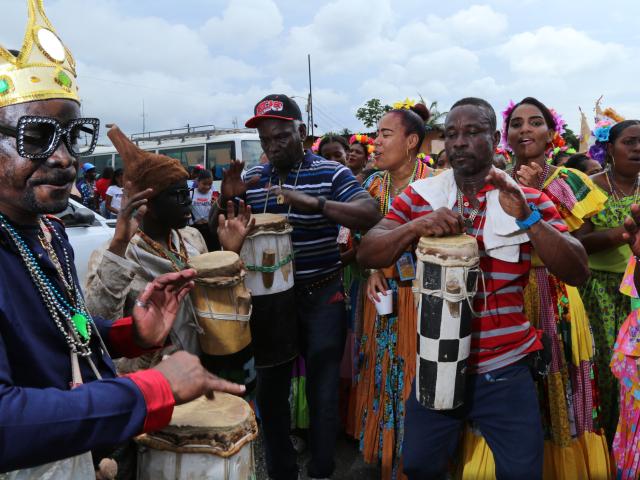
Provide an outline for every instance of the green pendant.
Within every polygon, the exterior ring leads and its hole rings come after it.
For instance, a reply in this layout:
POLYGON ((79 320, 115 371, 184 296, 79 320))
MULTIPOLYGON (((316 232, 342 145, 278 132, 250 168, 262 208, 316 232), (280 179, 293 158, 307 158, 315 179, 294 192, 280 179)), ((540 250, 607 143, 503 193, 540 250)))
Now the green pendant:
POLYGON ((85 341, 89 339, 88 326, 88 318, 84 315, 80 313, 75 313, 72 318, 72 321, 75 326, 77 332, 85 341))

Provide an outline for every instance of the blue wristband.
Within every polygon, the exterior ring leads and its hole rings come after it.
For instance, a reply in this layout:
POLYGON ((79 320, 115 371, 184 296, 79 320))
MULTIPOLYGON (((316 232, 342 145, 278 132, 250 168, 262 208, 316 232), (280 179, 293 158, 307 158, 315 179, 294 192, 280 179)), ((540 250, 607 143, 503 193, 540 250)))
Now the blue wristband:
POLYGON ((532 226, 542 220, 542 216, 537 206, 533 203, 529 203, 529 206, 532 211, 528 218, 521 221, 516 219, 516 223, 521 230, 528 230, 532 226))

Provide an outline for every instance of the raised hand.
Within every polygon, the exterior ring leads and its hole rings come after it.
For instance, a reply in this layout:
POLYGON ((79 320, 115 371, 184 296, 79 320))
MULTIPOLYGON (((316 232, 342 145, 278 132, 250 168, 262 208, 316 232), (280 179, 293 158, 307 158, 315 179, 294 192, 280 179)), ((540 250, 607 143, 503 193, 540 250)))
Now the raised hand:
POLYGON ((485 179, 485 182, 492 185, 500 191, 499 198, 500 203, 504 211, 509 215, 519 220, 523 220, 529 217, 531 210, 526 200, 526 198, 520 186, 510 177, 505 172, 493 167, 485 179))
POLYGON ((153 194, 153 189, 147 189, 129 197, 132 186, 131 182, 127 182, 124 189, 122 200, 122 206, 118 214, 114 235, 109 247, 110 251, 124 258, 124 256, 129 243, 138 230, 147 209, 148 198, 153 194))
POLYGON ((225 392, 241 396, 245 391, 245 387, 219 378, 206 370, 196 356, 183 351, 178 351, 155 366, 154 369, 161 372, 170 384, 174 399, 177 405, 183 404, 196 399, 203 395, 213 399, 215 391, 225 392))
POLYGON ((631 207, 631 215, 623 223, 625 231, 622 236, 625 241, 629 243, 632 252, 636 257, 640 257, 640 205, 634 203, 631 207))
POLYGON ((527 187, 538 189, 542 180, 543 168, 539 165, 534 162, 528 165, 521 165, 516 172, 516 177, 519 183, 527 187))
POLYGON ((147 284, 144 290, 136 300, 132 315, 136 343, 143 348, 149 348, 163 345, 174 323, 179 306, 184 298, 194 286, 196 271, 191 268, 183 271, 161 275, 151 282, 147 284))
POLYGON ((238 213, 239 214, 235 215, 233 202, 228 200, 227 207, 227 218, 222 213, 218 217, 218 222, 217 233, 221 246, 226 250, 233 251, 239 254, 245 239, 255 225, 255 219, 251 215, 251 206, 245 206, 244 200, 239 202, 238 213))
POLYGON ((231 160, 229 168, 223 171, 223 176, 220 189, 222 201, 227 201, 239 196, 243 196, 246 192, 248 188, 256 184, 259 180, 258 176, 253 177, 246 182, 242 178, 242 172, 244 168, 244 162, 235 160, 231 160))

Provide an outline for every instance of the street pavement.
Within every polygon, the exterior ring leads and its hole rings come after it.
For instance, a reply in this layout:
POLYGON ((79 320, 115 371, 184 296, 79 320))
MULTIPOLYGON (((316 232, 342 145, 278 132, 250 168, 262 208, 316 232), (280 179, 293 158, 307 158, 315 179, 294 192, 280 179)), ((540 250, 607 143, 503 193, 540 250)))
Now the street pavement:
MULTIPOLYGON (((366 464, 359 453, 357 443, 352 439, 347 438, 344 434, 341 434, 337 442, 336 455, 336 469, 332 478, 334 480, 376 480, 380 479, 380 469, 375 466, 366 464)), ((256 466, 256 480, 268 480, 261 435, 254 444, 254 451, 256 466)), ((298 455, 298 462, 301 474, 299 479, 306 480, 309 478, 306 474, 306 464, 309 460, 309 452, 306 450, 298 455)))

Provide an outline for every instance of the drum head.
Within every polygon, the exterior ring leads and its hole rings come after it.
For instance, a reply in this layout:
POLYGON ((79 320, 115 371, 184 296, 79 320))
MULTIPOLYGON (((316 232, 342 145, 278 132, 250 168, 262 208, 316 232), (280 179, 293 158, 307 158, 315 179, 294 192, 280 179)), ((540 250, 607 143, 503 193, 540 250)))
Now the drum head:
POLYGON ((197 277, 196 281, 216 285, 227 285, 239 282, 244 275, 243 266, 241 259, 235 252, 227 251, 216 251, 194 257, 189 260, 189 266, 193 268, 197 271, 197 277))
POLYGON ((235 454, 243 445, 257 437, 257 426, 254 413, 248 403, 240 398, 229 394, 216 392, 214 400, 210 400, 203 396, 189 403, 175 407, 170 424, 160 431, 138 437, 138 442, 157 449, 191 453, 210 453, 225 457, 235 454))
POLYGON ((477 241, 474 237, 465 234, 456 236, 444 237, 421 237, 416 252, 417 256, 419 260, 440 265, 453 266, 473 266, 478 264, 479 260, 479 253, 477 241))
POLYGON ((269 213, 264 213, 262 214, 256 214, 252 215, 255 220, 255 225, 250 236, 252 236, 258 233, 267 232, 284 232, 291 228, 285 216, 269 213))

